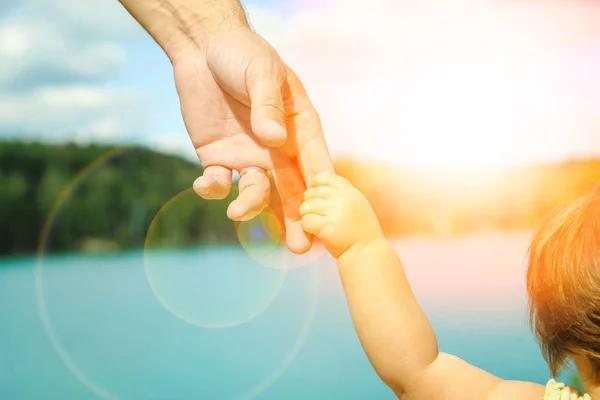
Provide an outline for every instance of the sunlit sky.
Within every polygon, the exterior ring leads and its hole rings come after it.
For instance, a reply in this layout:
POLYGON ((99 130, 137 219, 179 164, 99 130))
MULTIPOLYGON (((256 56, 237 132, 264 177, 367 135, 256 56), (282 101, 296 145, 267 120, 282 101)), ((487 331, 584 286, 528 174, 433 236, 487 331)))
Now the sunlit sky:
MULTIPOLYGON (((297 0, 257 0, 244 2, 255 29, 274 45, 284 59, 302 78, 323 120, 326 138, 333 155, 349 155, 397 164, 476 167, 600 155, 600 3, 593 1, 511 1, 423 0, 419 1, 297 0)), ((169 62, 157 46, 115 0, 29 0, 0 2, 0 138, 23 137, 53 141, 138 142, 161 150, 194 156, 181 117, 169 62)))

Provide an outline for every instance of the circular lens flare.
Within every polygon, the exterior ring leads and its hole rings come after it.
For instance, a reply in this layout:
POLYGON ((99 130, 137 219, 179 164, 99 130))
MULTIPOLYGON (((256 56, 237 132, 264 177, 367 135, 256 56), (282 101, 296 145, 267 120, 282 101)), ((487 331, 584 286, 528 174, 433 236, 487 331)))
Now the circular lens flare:
POLYGON ((261 212, 258 216, 248 221, 239 222, 235 224, 237 236, 242 247, 249 252, 260 254, 269 252, 277 248, 284 241, 283 229, 276 215, 268 208, 261 212))
MULTIPOLYGON (((144 267, 147 279, 155 296, 162 306, 175 316, 193 325, 205 328, 229 328, 249 322, 264 312, 277 297, 285 281, 286 269, 277 270, 266 268, 258 262, 248 262, 248 255, 241 248, 234 246, 207 246, 182 250, 178 249, 173 253, 177 240, 169 231, 168 227, 177 221, 179 207, 201 207, 205 202, 196 195, 191 188, 183 191, 165 203, 153 219, 147 232, 144 249, 144 267), (175 255, 178 262, 173 262, 175 255)), ((270 220, 268 215, 264 214, 254 223, 244 224, 242 229, 238 229, 238 234, 250 246, 264 252, 272 249, 273 238, 278 234, 276 225, 270 220)))
POLYGON ((321 284, 318 266, 312 265, 311 270, 313 281, 313 291, 309 307, 308 314, 295 342, 284 360, 278 369, 249 391, 242 395, 235 397, 235 400, 250 400, 254 399, 264 392, 276 382, 290 367, 305 344, 315 319, 319 300, 320 284, 321 284))
MULTIPOLYGON (((279 244, 283 241, 283 230, 275 216, 261 215, 254 223, 259 222, 264 235, 256 232, 256 228, 246 230, 244 225, 240 231, 237 225, 241 245, 246 253, 257 260, 263 266, 273 267, 282 271, 278 271, 281 281, 271 280, 271 299, 265 302, 264 309, 277 297, 289 269, 312 264, 313 268, 309 268, 313 281, 310 300, 307 305, 307 314, 296 340, 277 369, 246 392, 232 398, 236 400, 250 400, 258 396, 275 383, 289 368, 304 345, 316 315, 320 282, 318 271, 314 264, 315 260, 326 253, 321 249, 304 256, 295 256, 279 244)), ((51 232, 60 214, 76 190, 88 179, 113 160, 142 148, 135 146, 124 146, 110 150, 89 164, 63 188, 52 207, 43 226, 36 254, 36 262, 34 270, 36 304, 44 330, 54 350, 71 374, 101 399, 117 400, 120 398, 93 380, 65 349, 50 319, 44 293, 44 257, 51 238, 51 232)), ((234 323, 239 325, 241 318, 225 322, 221 321, 221 327, 234 323)), ((152 253, 156 249, 145 249, 144 256, 152 253)), ((256 313, 245 317, 256 318, 256 313)), ((248 223, 247 228, 253 226, 248 223)))
POLYGON ((240 222, 236 222, 235 227, 240 244, 247 254, 263 266, 278 270, 285 270, 296 269, 306 267, 327 259, 331 258, 325 249, 320 244, 315 243, 307 253, 301 255, 293 254, 287 249, 285 241, 285 230, 281 220, 271 208, 267 208, 252 220, 240 222))
POLYGON ((49 243, 50 234, 60 212, 76 190, 90 175, 97 172, 110 161, 140 148, 136 146, 125 146, 115 148, 103 154, 89 164, 64 187, 53 205, 43 226, 36 254, 36 263, 34 269, 36 300, 37 307, 44 330, 53 348, 72 375, 99 397, 110 400, 117 400, 117 397, 110 393, 105 389, 91 380, 81 368, 64 349, 55 331, 49 318, 43 290, 43 261, 46 249, 49 243))

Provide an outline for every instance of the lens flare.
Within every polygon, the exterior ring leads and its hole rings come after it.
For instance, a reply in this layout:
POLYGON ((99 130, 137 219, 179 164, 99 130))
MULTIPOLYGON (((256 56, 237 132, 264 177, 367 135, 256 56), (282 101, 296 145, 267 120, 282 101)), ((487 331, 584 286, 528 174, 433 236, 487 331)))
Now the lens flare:
MULTIPOLYGON (((277 270, 266 268, 258 263, 248 263, 248 255, 232 246, 224 251, 221 245, 185 250, 177 249, 178 263, 174 263, 168 244, 173 241, 168 232, 168 222, 175 219, 178 206, 187 200, 195 200, 194 205, 198 208, 203 202, 191 188, 183 191, 165 203, 152 220, 146 236, 144 250, 144 268, 148 282, 157 300, 173 315, 193 325, 205 328, 228 328, 240 325, 250 321, 264 312, 276 298, 284 284, 287 273, 286 269, 277 270), (180 261, 183 253, 186 262, 180 261), (243 265, 248 268, 239 268, 239 264, 243 265), (215 254, 221 256, 217 260, 215 254)), ((270 251, 281 232, 268 215, 263 213, 256 222, 244 224, 237 234, 247 243, 247 247, 258 248, 262 251, 270 251)))
POLYGON ((320 288, 320 274, 316 266, 312 266, 311 270, 314 281, 314 289, 309 310, 303 326, 297 338, 290 351, 278 369, 260 383, 246 393, 242 395, 235 397, 234 400, 250 400, 254 399, 270 387, 288 370, 306 342, 314 321, 316 314, 318 305, 320 288))
MULTIPOLYGON (((325 253, 321 248, 303 256, 295 256, 280 245, 284 236, 282 227, 273 214, 266 212, 254 220, 235 225, 245 255, 254 258, 258 263, 258 267, 254 271, 262 269, 261 277, 269 277, 261 289, 263 296, 259 306, 227 320, 203 320, 196 315, 188 315, 194 305, 180 301, 170 306, 189 321, 201 328, 225 328, 240 325, 253 319, 264 312, 276 299, 281 290, 290 269, 312 265, 310 270, 313 283, 309 301, 307 305, 307 315, 295 341, 278 368, 249 390, 232 398, 236 400, 247 400, 254 399, 275 383, 290 367, 305 343, 315 318, 318 304, 320 283, 319 274, 314 261, 325 253)), ((38 245, 34 270, 36 304, 44 330, 54 350, 71 374, 86 387, 102 399, 119 400, 117 396, 91 378, 64 348, 49 317, 44 291, 44 256, 50 241, 52 230, 61 212, 77 189, 88 179, 113 160, 126 155, 141 148, 137 146, 125 146, 112 149, 99 157, 88 165, 63 188, 45 220, 38 245)), ((157 277, 157 272, 170 272, 164 267, 169 253, 163 253, 152 247, 161 241, 152 242, 157 239, 156 230, 160 225, 160 217, 178 200, 187 194, 187 192, 168 201, 155 217, 146 237, 148 244, 144 250, 144 266, 149 282, 157 277), (153 266, 148 264, 157 260, 160 261, 153 266)), ((158 292, 170 302, 174 299, 172 291, 164 291, 170 285, 158 278, 158 292)), ((208 255, 189 251, 190 257, 205 257, 208 255)), ((180 270, 186 272, 184 266, 178 266, 180 270)), ((190 270, 197 266, 191 262, 190 270)), ((156 285, 152 290, 156 293, 156 285)), ((214 246, 216 251, 220 246, 214 246)))
POLYGON ((302 268, 313 265, 327 259, 331 258, 327 252, 321 245, 316 243, 312 246, 311 250, 304 254, 298 255, 292 253, 286 248, 284 227, 274 211, 270 208, 266 208, 262 213, 250 221, 236 222, 236 231, 240 244, 249 256, 262 265, 277 270, 288 270, 302 268))
POLYGON ((34 271, 36 299, 37 307, 44 330, 53 348, 72 375, 93 392, 100 397, 104 399, 117 400, 117 398, 106 390, 92 381, 80 367, 69 355, 61 344, 49 318, 43 292, 43 262, 44 254, 48 244, 53 225, 64 206, 77 188, 92 174, 98 171, 109 162, 141 148, 137 146, 125 146, 115 148, 105 153, 89 164, 64 187, 51 209, 42 229, 38 246, 34 271))
POLYGON ((277 248, 283 242, 284 238, 283 229, 275 214, 268 208, 267 208, 256 217, 249 221, 236 223, 236 231, 239 241, 243 248, 256 254, 267 253, 277 248))

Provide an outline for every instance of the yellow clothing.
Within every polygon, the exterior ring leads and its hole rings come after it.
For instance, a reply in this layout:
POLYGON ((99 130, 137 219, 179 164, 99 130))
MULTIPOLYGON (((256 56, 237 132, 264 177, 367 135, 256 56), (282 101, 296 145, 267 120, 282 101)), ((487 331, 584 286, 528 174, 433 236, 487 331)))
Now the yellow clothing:
POLYGON ((581 394, 575 387, 568 386, 563 383, 557 383, 554 379, 550 379, 546 386, 545 394, 543 400, 592 400, 591 396, 587 394, 581 394))

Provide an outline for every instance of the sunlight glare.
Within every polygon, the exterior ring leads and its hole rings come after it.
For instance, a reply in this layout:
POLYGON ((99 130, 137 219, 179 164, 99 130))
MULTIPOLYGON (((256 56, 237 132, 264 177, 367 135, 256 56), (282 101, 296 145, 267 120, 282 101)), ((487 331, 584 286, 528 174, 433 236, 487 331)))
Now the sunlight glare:
POLYGON ((337 107, 337 116, 325 115, 326 132, 343 132, 343 139, 337 146, 342 154, 367 154, 385 163, 415 167, 456 168, 504 167, 527 164, 538 160, 559 158, 565 150, 562 139, 575 130, 581 131, 581 108, 569 103, 576 95, 569 79, 573 66, 569 64, 567 45, 559 40, 542 21, 543 12, 529 24, 524 23, 522 9, 493 5, 475 7, 471 3, 468 10, 453 9, 451 13, 413 11, 410 22, 388 26, 384 40, 385 55, 373 60, 373 70, 378 72, 374 80, 365 68, 361 80, 357 79, 350 85, 341 85, 335 92, 341 106, 330 106, 324 102, 323 107, 337 107))
MULTIPOLYGON (((534 134, 538 135, 551 124, 560 125, 563 115, 552 100, 552 93, 557 93, 552 86, 552 75, 545 70, 537 70, 533 76, 528 69, 529 60, 517 46, 509 46, 498 38, 493 16, 488 23, 477 24, 478 37, 474 37, 456 26, 448 37, 423 37, 422 51, 413 59, 411 82, 400 89, 414 94, 403 105, 403 128, 408 139, 410 154, 403 154, 402 160, 418 166, 463 167, 503 166, 519 163, 528 157, 522 145, 522 138, 534 134), (540 114, 547 115, 548 119, 540 118, 540 114)), ((522 36, 527 36, 528 32, 523 31, 522 36)))

